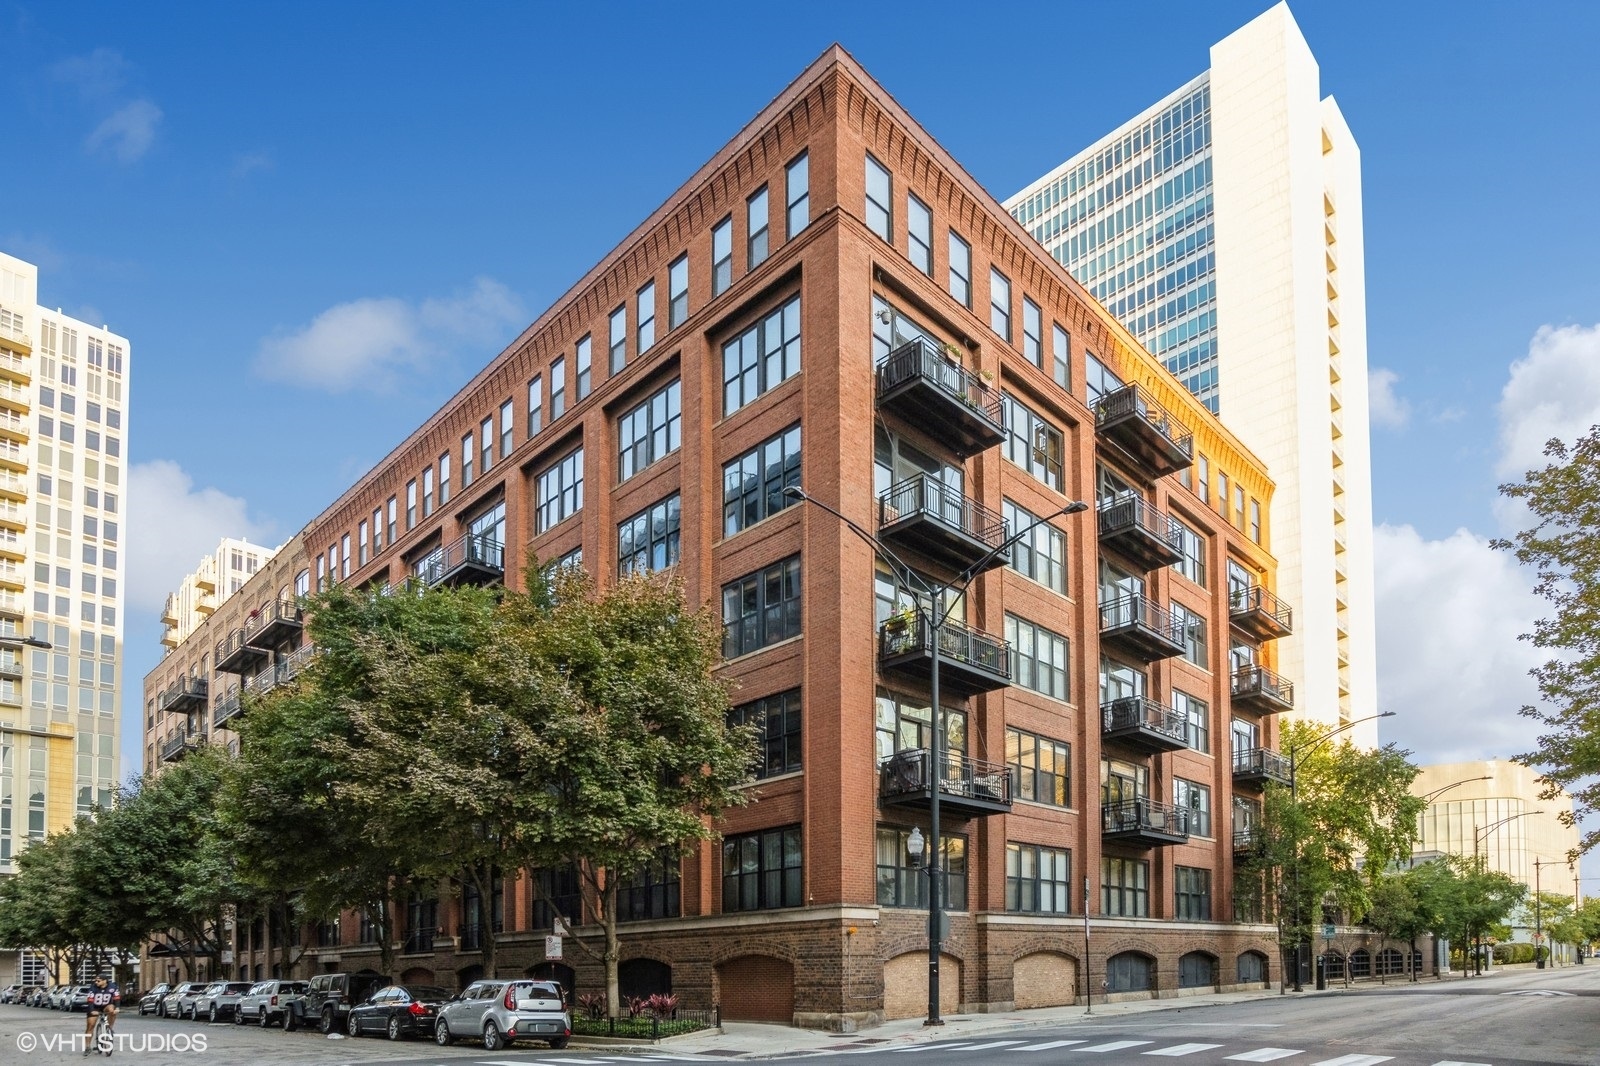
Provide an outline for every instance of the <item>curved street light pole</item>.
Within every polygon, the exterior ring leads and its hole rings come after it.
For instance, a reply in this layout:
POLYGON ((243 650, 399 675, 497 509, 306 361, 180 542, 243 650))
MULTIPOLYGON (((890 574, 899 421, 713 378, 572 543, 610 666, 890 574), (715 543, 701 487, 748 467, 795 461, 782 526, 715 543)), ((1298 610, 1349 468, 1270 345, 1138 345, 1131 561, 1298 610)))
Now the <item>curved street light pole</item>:
MULTIPOLYGON (((1535 870, 1535 894, 1536 928, 1535 935, 1536 969, 1544 969, 1546 965, 1546 952, 1543 944, 1542 931, 1542 904, 1540 884, 1540 871, 1543 865, 1558 865, 1564 860, 1541 860, 1535 859, 1533 863, 1535 870)), ((1569 870, 1573 865, 1568 861, 1569 870)))
MULTIPOLYGON (((1297 992, 1303 991, 1301 972, 1301 959, 1305 941, 1304 927, 1299 888, 1300 868, 1298 821, 1297 776, 1298 760, 1301 753, 1308 754, 1335 736, 1355 726, 1382 718, 1394 717, 1397 712, 1387 711, 1346 722, 1304 744, 1291 748, 1289 753, 1291 805, 1296 815, 1296 826, 1292 843, 1292 854, 1294 861, 1292 872, 1292 893, 1295 936, 1293 990, 1297 992)), ((1284 986, 1280 982, 1280 994, 1284 986)))
POLYGON ((1053 514, 1037 519, 1011 535, 960 574, 958 594, 941 605, 939 596, 951 586, 937 586, 919 575, 880 540, 834 508, 810 495, 799 486, 789 486, 783 490, 784 496, 813 504, 837 518, 891 567, 900 583, 928 598, 929 612, 931 715, 932 723, 928 770, 930 835, 926 845, 929 858, 928 953, 928 1008, 924 1026, 943 1025, 940 1013, 940 958, 942 943, 941 885, 942 863, 940 807, 943 778, 943 717, 941 712, 940 677, 942 630, 954 608, 986 566, 1036 528, 1054 518, 1085 511, 1089 504, 1075 500, 1053 514))
MULTIPOLYGON (((1479 846, 1488 833, 1501 826, 1520 818, 1545 813, 1541 810, 1519 812, 1498 820, 1480 829, 1474 826, 1473 857, 1475 871, 1479 864, 1479 846)), ((1474 949, 1474 963, 1473 968, 1478 976, 1482 976, 1483 968, 1481 934, 1477 929, 1469 930, 1474 949)))
POLYGON ((1428 803, 1445 792, 1465 784, 1493 779, 1493 775, 1484 775, 1479 777, 1465 779, 1451 783, 1426 793, 1420 798, 1423 802, 1428 803))

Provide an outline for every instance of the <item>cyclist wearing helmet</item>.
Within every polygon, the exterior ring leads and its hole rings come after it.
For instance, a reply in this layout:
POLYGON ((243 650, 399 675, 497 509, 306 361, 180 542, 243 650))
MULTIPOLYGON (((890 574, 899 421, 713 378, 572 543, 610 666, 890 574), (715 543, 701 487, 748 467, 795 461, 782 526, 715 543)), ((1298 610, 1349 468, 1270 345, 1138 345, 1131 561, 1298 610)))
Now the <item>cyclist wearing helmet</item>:
POLYGON ((120 989, 103 974, 96 977, 90 987, 86 1004, 85 1057, 93 1047, 93 1034, 96 1021, 102 1012, 106 1013, 108 1026, 114 1030, 120 999, 120 989))

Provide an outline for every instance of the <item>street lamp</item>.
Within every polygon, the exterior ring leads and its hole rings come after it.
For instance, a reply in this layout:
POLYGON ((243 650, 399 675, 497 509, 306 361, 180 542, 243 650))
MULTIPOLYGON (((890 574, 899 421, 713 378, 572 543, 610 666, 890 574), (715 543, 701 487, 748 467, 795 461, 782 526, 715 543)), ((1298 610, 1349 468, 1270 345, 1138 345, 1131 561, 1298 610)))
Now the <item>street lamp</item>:
MULTIPOLYGON (((963 602, 966 592, 988 564, 1034 530, 1054 518, 1086 511, 1090 505, 1076 500, 1012 534, 961 573, 957 581, 957 596, 949 597, 941 610, 940 596, 952 586, 937 586, 917 573, 882 542, 839 511, 809 495, 798 485, 783 489, 784 496, 813 504, 834 516, 890 566, 897 579, 915 595, 926 596, 929 606, 931 653, 930 683, 932 727, 931 731, 929 809, 930 831, 923 845, 928 853, 929 887, 928 920, 929 955, 928 1004, 925 1026, 943 1025, 940 1010, 940 953, 942 937, 940 838, 940 803, 944 769, 942 752, 944 725, 940 702, 940 670, 943 627, 956 603, 963 602)), ((921 832, 915 828, 907 850, 914 858, 923 850, 916 843, 921 832)))
MULTIPOLYGON (((1522 811, 1496 821, 1480 829, 1474 826, 1473 856, 1475 869, 1478 869, 1480 844, 1489 833, 1501 826, 1520 818, 1544 813, 1541 809, 1532 811, 1522 811)), ((1474 968, 1477 975, 1482 976, 1482 946, 1480 941, 1474 946, 1474 968)), ((1476 933, 1476 929, 1470 932, 1476 933)))
MULTIPOLYGON (((1533 863, 1535 870, 1535 894, 1536 928, 1535 934, 1536 968, 1544 969, 1546 965, 1542 934, 1542 901, 1540 897, 1540 871, 1543 865, 1558 865, 1563 860, 1541 860, 1535 859, 1533 863)), ((1569 870, 1573 865, 1568 861, 1569 870)))
POLYGON ((33 637, 0 636, 0 649, 16 649, 24 646, 48 650, 53 649, 53 644, 48 641, 33 637))
MULTIPOLYGON (((1303 744, 1289 749, 1291 806, 1296 813, 1296 825, 1292 848, 1294 862, 1291 888, 1294 911, 1295 946, 1293 991, 1303 992, 1301 974, 1301 957, 1305 946, 1299 889, 1299 877, 1300 865, 1298 831, 1297 771, 1299 755, 1303 752, 1308 754, 1335 736, 1357 725, 1383 718, 1394 717, 1396 712, 1388 711, 1349 721, 1303 744)), ((1280 994, 1283 987, 1280 982, 1280 994)))
POLYGON ((1492 780, 1494 775, 1484 775, 1479 777, 1465 779, 1448 784, 1425 794, 1419 798, 1425 803, 1431 802, 1436 797, 1456 787, 1469 783, 1480 781, 1492 780))

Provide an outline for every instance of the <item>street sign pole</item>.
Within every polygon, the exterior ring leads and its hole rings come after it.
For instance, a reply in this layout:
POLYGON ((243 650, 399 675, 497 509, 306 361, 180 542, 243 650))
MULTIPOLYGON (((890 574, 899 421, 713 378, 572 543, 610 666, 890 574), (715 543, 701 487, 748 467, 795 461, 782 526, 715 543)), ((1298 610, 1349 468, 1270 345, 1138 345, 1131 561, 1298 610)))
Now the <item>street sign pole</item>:
POLYGON ((1083 960, 1084 982, 1087 1000, 1086 1015, 1092 1015, 1092 983, 1090 961, 1090 879, 1086 876, 1084 880, 1084 894, 1083 898, 1084 914, 1084 953, 1083 960))

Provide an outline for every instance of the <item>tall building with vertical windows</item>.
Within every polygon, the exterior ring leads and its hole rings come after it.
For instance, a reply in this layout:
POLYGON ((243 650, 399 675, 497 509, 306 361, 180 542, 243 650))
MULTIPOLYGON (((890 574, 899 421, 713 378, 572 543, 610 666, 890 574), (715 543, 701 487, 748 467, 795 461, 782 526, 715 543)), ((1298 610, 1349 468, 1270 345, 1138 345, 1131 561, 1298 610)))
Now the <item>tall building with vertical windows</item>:
POLYGON ((165 627, 161 643, 169 652, 178 647, 203 621, 214 613, 220 604, 239 591, 277 550, 234 538, 223 538, 214 552, 204 557, 195 571, 186 575, 175 591, 169 594, 164 604, 161 621, 165 627))
MULTIPOLYGON (((1281 667, 1299 687, 1298 713, 1332 727, 1376 713, 1376 685, 1360 153, 1335 100, 1321 95, 1318 67, 1286 4, 1279 3, 1210 49, 1210 69, 1013 196, 1005 206, 1062 264, 1269 467, 1277 484, 1268 518, 1278 562, 1278 590, 1296 605, 1295 633, 1281 641, 1281 667)), ((1214 506, 1234 522, 1238 495, 1202 450, 1190 475, 1206 482, 1214 506)), ((1369 743, 1377 737, 1374 723, 1363 723, 1350 736, 1369 743)))
MULTIPOLYGON (((35 266, 0 252, 0 877, 12 872, 20 849, 108 801, 119 776, 119 715, 121 671, 125 417, 129 345, 127 338, 38 304, 38 275, 35 266), (49 643, 49 649, 6 646, 21 637, 49 643)), ((8 956, 0 952, 0 980, 4 980, 8 956)))

